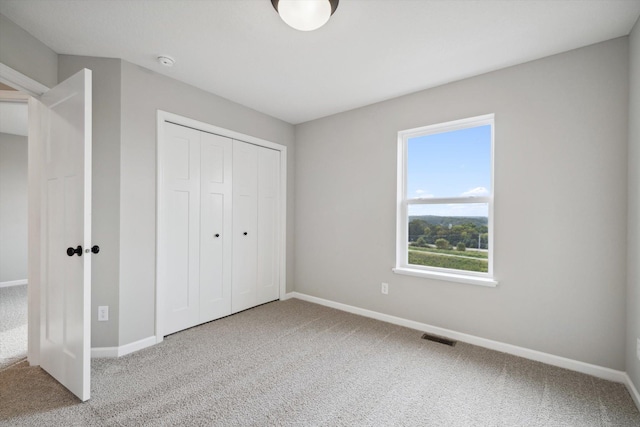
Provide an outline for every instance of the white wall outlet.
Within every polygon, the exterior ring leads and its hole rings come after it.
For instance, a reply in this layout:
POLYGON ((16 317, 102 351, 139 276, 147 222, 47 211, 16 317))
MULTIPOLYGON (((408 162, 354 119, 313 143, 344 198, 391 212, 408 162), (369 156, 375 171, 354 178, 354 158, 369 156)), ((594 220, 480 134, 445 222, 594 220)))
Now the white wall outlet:
POLYGON ((99 306, 98 309, 98 321, 108 321, 109 319, 109 307, 107 306, 99 306))
POLYGON ((637 341, 637 357, 640 361, 640 338, 638 338, 637 341))
POLYGON ((384 283, 384 281, 381 285, 381 293, 386 295, 386 293, 387 295, 389 290, 388 287, 389 287, 388 283, 384 283))

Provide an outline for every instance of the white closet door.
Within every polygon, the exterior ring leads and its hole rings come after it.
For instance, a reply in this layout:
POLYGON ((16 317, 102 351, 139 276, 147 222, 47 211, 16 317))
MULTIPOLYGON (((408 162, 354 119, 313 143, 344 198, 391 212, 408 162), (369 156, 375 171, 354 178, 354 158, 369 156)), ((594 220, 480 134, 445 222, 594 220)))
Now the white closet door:
POLYGON ((165 136, 162 149, 161 179, 160 188, 161 193, 159 222, 158 267, 159 275, 158 280, 166 291, 166 314, 163 334, 166 335, 198 324, 200 304, 199 297, 200 258, 199 254, 200 230, 200 132, 181 126, 165 122, 165 136))
POLYGON ((250 144, 234 140, 233 145, 233 211, 234 215, 233 228, 233 263, 232 312, 237 312, 257 305, 256 292, 257 264, 257 196, 258 147, 250 144))
POLYGON ((232 140, 224 137, 207 133, 201 133, 201 194, 200 267, 200 314, 199 323, 204 323, 231 314, 232 224, 232 140))
POLYGON ((257 269, 257 304, 261 304, 279 299, 279 267, 280 263, 279 254, 279 222, 279 188, 280 184, 279 175, 279 152, 269 149, 260 147, 258 151, 258 208, 257 212, 258 224, 257 269))

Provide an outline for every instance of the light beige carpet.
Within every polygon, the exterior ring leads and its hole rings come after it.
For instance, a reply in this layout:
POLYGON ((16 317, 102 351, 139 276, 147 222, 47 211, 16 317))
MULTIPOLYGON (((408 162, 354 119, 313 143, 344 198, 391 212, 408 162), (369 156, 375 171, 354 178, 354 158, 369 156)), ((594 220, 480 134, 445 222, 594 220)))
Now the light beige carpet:
POLYGON ((8 287, 0 288, 0 370, 12 365, 27 357, 27 285, 19 285, 8 287))
POLYGON ((38 368, 22 365, 0 372, 0 425, 131 426, 141 425, 236 426, 626 426, 640 426, 640 414, 623 385, 462 343, 453 348, 420 339, 420 332, 296 300, 268 304, 170 336, 161 344, 118 359, 95 359, 92 363, 92 400, 81 404, 38 368))

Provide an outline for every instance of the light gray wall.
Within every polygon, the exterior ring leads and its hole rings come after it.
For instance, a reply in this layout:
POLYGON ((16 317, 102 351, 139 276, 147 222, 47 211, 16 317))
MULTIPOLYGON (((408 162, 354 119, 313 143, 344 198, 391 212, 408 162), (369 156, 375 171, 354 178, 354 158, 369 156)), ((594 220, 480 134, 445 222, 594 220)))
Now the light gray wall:
POLYGON ((27 204, 27 156, 28 150, 27 137, 15 135, 0 133, 0 283, 27 279, 27 252, 28 232, 27 223, 28 219, 27 204))
POLYGON ((122 98, 121 120, 122 124, 120 234, 121 238, 120 273, 120 346, 154 335, 155 310, 156 174, 156 114, 159 109, 288 146, 288 226, 287 263, 288 289, 293 291, 293 235, 294 129, 292 125, 154 72, 123 61, 121 94, 122 98))
POLYGON ((628 38, 621 38, 468 79, 296 126, 296 291, 347 304, 614 369, 624 370, 626 273, 628 50, 628 38), (397 131, 495 112, 495 274, 500 283, 497 289, 396 275, 391 272, 395 260, 396 192, 396 149, 397 131), (381 295, 380 282, 389 282, 389 296, 381 295))
POLYGON ((59 74, 61 81, 84 68, 92 69, 93 109, 93 130, 92 134, 93 152, 92 169, 93 173, 92 190, 92 241, 101 247, 100 253, 92 256, 92 347, 112 347, 118 345, 119 260, 120 256, 120 182, 121 126, 120 122, 121 96, 121 60, 63 55, 59 56, 59 74), (97 306, 106 305, 110 308, 110 320, 106 322, 97 322, 97 306))
POLYGON ((58 61, 56 53, 39 40, 1 14, 0 15, 0 62, 29 77, 48 87, 52 87, 56 85, 58 81, 57 74, 58 61))
POLYGON ((627 336, 626 369, 636 388, 640 391, 640 361, 636 352, 636 343, 640 336, 640 182, 640 19, 636 24, 630 36, 630 68, 629 131, 629 147, 628 202, 629 206, 628 225, 628 282, 627 305, 627 336))

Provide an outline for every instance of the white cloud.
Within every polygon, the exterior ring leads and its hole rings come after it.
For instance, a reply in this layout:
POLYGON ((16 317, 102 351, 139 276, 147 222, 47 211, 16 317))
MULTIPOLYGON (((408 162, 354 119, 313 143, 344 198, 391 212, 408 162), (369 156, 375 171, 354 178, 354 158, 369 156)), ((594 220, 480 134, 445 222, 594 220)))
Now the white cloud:
POLYGON ((432 194, 427 194, 424 190, 420 189, 419 189, 415 191, 416 195, 416 197, 421 198, 432 198, 435 196, 432 194))
POLYGON ((484 187, 477 187, 462 193, 461 196, 466 197, 478 197, 485 196, 489 195, 489 190, 488 190, 484 187))
POLYGON ((429 204, 423 205, 410 205, 409 210, 409 216, 428 215, 456 217, 488 217, 488 205, 483 203, 475 203, 473 204, 439 204, 433 205, 429 204))

